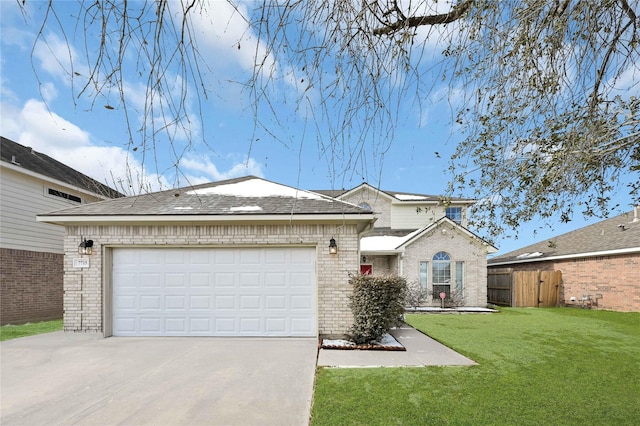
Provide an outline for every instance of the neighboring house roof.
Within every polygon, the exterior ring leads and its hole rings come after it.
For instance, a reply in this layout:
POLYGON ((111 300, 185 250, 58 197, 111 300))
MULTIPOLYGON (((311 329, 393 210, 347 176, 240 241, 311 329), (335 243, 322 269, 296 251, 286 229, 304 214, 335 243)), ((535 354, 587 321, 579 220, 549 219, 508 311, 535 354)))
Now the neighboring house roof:
POLYGON ((401 236, 393 234, 389 235, 378 235, 368 236, 361 239, 361 252, 369 254, 392 254, 401 252, 410 244, 441 225, 448 225, 472 239, 479 241, 488 247, 488 253, 497 252, 497 248, 464 227, 445 217, 437 221, 418 229, 401 236))
POLYGON ((84 221, 88 222, 107 221, 142 220, 159 221, 163 220, 180 221, 213 220, 216 216, 221 220, 229 220, 233 218, 237 220, 255 220, 278 217, 285 219, 294 215, 307 215, 312 218, 322 214, 338 221, 348 217, 372 221, 374 217, 372 213, 355 205, 318 194, 279 184, 253 176, 240 178, 105 201, 74 207, 39 215, 37 220, 56 223, 63 223, 73 221, 84 221))
POLYGON ((342 198, 358 191, 364 188, 368 188, 384 195, 396 202, 425 203, 437 204, 446 201, 461 203, 475 204, 476 200, 463 198, 437 196, 433 195, 395 191, 383 190, 372 186, 366 183, 364 183, 350 190, 313 190, 313 192, 319 193, 334 198, 342 198))
POLYGON ((105 199, 123 197, 123 194, 46 155, 35 151, 32 148, 21 145, 4 137, 0 137, 1 141, 0 152, 0 160, 16 170, 31 172, 72 186, 80 190, 88 192, 105 199))
POLYGON ((550 260, 640 252, 640 221, 639 214, 640 206, 633 211, 625 213, 550 239, 527 246, 493 258, 488 260, 488 265, 502 265, 543 261, 550 260))

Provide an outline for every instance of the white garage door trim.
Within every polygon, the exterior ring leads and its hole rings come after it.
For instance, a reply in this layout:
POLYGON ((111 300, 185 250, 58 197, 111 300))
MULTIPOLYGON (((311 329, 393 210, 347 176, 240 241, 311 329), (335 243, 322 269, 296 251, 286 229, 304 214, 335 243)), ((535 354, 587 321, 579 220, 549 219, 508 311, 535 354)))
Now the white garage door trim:
POLYGON ((295 246, 291 247, 248 248, 193 248, 183 247, 161 248, 112 248, 112 265, 111 334, 115 336, 296 336, 313 337, 317 335, 316 248, 295 246))

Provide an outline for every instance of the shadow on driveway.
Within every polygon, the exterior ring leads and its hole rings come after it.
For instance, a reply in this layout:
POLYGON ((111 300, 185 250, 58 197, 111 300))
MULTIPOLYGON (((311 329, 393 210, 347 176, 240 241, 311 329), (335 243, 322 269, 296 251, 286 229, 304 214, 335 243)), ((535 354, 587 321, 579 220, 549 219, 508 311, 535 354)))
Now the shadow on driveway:
POLYGON ((308 425, 317 353, 317 338, 243 338, 193 337, 99 338, 91 335, 56 332, 0 342, 1 362, 0 424, 5 425, 86 424, 225 425, 308 425))

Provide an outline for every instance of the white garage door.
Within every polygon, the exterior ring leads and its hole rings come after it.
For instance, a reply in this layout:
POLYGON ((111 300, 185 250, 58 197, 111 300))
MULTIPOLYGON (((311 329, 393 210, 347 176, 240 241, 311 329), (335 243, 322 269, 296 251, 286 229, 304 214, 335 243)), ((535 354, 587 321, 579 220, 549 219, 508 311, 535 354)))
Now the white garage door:
POLYGON ((316 336, 316 295, 315 248, 291 248, 192 249, 186 248, 119 248, 113 250, 113 336, 316 336))

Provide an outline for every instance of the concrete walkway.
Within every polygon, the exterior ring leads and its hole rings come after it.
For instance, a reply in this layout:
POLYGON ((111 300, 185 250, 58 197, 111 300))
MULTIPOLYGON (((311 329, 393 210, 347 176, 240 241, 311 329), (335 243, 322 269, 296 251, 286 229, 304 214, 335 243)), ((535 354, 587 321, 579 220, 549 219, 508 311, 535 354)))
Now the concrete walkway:
POLYGON ((316 364, 317 338, 282 338, 152 337, 132 338, 118 337, 103 339, 93 335, 57 332, 0 342, 1 363, 0 424, 9 425, 297 425, 308 425, 316 364))
POLYGON ((356 368, 371 367, 412 367, 435 366, 465 366, 478 365, 473 360, 469 359, 409 326, 405 326, 392 330, 390 334, 405 347, 406 351, 339 350, 333 349, 320 349, 318 360, 318 366, 325 367, 352 367, 356 368))

